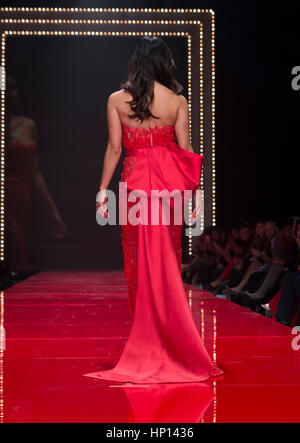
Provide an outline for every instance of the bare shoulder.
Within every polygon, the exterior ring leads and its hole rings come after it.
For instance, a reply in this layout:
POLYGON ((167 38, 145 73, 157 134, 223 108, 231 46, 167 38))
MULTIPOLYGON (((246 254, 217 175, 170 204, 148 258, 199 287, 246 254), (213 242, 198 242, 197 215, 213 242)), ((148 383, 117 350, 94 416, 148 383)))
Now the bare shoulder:
POLYGON ((124 89, 119 89, 121 90, 114 91, 114 92, 110 94, 109 98, 111 98, 113 100, 123 100, 121 99, 125 97, 123 96, 127 96, 130 94, 124 89))
POLYGON ((119 108, 123 105, 125 100, 128 100, 131 96, 128 92, 123 89, 122 89, 115 91, 109 95, 108 100, 108 104, 109 104, 117 108, 119 108))
POLYGON ((27 127, 34 127, 35 125, 35 121, 28 117, 22 116, 18 116, 20 117, 17 117, 18 124, 21 124, 27 127))
POLYGON ((180 106, 185 107, 183 108, 187 108, 188 106, 188 102, 185 96, 183 95, 179 95, 178 97, 180 106))
POLYGON ((26 133, 35 133, 36 131, 36 124, 34 120, 28 117, 23 116, 19 116, 17 119, 17 124, 19 128, 26 133))
POLYGON ((108 101, 113 104, 117 103, 120 99, 121 91, 123 90, 117 90, 119 91, 115 91, 111 93, 108 97, 108 101))

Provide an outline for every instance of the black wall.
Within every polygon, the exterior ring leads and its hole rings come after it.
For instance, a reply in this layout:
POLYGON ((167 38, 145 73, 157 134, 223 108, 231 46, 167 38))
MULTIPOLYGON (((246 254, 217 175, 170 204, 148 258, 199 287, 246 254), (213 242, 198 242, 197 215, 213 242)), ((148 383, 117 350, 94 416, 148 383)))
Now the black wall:
MULTIPOLYGON (((120 89, 120 83, 127 79, 127 71, 128 63, 139 37, 93 37, 13 36, 8 39, 6 63, 7 75, 13 75, 17 82, 19 94, 19 115, 32 119, 36 125, 39 163, 42 174, 50 194, 67 228, 66 236, 61 240, 52 240, 53 224, 44 204, 32 194, 32 199, 28 248, 31 269, 65 268, 113 268, 122 266, 121 228, 118 224, 99 227, 96 221, 96 194, 100 184, 100 177, 108 139, 107 120, 107 98, 114 91, 120 89)), ((179 37, 165 37, 177 63, 176 77, 183 86, 187 96, 187 50, 186 39, 179 37)), ((125 154, 123 152, 109 188, 117 194, 125 154)), ((6 196, 9 209, 11 196, 6 196)), ((185 237, 184 245, 186 250, 188 245, 185 237)))
MULTIPOLYGON (((291 85, 292 78, 291 71, 294 66, 300 65, 300 29, 298 23, 300 8, 296 2, 285 1, 282 6, 266 1, 212 1, 182 3, 178 1, 161 2, 145 2, 128 0, 128 2, 104 1, 51 2, 40 1, 39 6, 127 7, 180 8, 213 8, 216 15, 216 51, 217 171, 217 224, 221 226, 236 225, 245 220, 254 220, 258 218, 273 219, 282 222, 287 216, 299 214, 298 185, 297 174, 299 167, 298 153, 299 149, 298 134, 300 119, 299 113, 300 93, 292 90, 291 85)), ((95 117, 98 111, 99 119, 105 119, 105 97, 100 95, 103 88, 97 86, 94 66, 87 66, 93 81, 86 85, 81 85, 78 77, 78 88, 95 88, 95 101, 90 113, 95 117)), ((86 178, 78 176, 78 181, 73 177, 70 183, 77 183, 73 195, 84 199, 83 190, 97 185, 99 164, 95 164, 93 177, 86 178)), ((66 145, 65 165, 58 170, 58 177, 67 177, 71 173, 68 167, 69 162, 76 162, 77 153, 72 151, 72 137, 80 137, 80 128, 78 134, 70 131, 66 145)), ((114 78, 116 90, 125 73, 127 60, 122 58, 122 53, 112 53, 111 63, 115 60, 115 70, 111 74, 114 78)), ((96 151, 98 143, 104 143, 105 135, 89 130, 89 125, 85 124, 86 134, 82 141, 89 140, 96 151)), ((74 106, 78 107, 78 125, 85 116, 80 101, 83 97, 76 88, 68 90, 74 106)), ((68 110, 58 110, 67 119, 62 122, 71 128, 71 122, 67 121, 68 110)), ((36 2, 23 1, 21 6, 37 6, 36 2)), ((2 6, 18 6, 18 2, 8 1, 2 6)), ((98 55, 104 63, 106 55, 102 53, 98 55)), ((92 161, 88 152, 85 162, 92 161)), ((52 143, 55 149, 56 142, 54 133, 52 143)), ((79 221, 82 220, 82 214, 78 213, 79 221)))

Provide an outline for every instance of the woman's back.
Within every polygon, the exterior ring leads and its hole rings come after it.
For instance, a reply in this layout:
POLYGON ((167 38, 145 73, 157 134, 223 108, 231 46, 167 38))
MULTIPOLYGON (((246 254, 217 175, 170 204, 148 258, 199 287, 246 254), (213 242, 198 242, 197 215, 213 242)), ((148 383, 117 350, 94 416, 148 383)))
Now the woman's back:
POLYGON ((124 90, 117 91, 118 96, 117 107, 121 123, 130 126, 138 128, 151 128, 155 126, 166 126, 175 125, 177 118, 180 105, 182 100, 182 96, 176 94, 168 88, 161 84, 155 81, 154 84, 154 97, 153 101, 149 107, 149 111, 154 115, 160 118, 158 119, 151 117, 141 123, 136 119, 134 120, 129 118, 128 115, 133 113, 129 104, 125 102, 132 100, 132 95, 128 92, 124 90))

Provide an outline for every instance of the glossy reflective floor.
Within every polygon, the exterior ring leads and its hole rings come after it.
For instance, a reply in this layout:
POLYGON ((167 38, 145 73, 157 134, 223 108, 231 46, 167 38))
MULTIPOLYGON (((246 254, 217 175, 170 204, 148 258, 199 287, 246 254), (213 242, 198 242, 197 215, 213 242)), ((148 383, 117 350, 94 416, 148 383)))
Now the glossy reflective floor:
POLYGON ((2 320, 6 333, 6 350, 1 354, 0 395, 0 422, 95 422, 118 423, 147 422, 151 423, 266 422, 300 422, 300 352, 292 349, 293 336, 290 329, 227 301, 218 299, 208 293, 186 285, 186 292, 196 324, 211 355, 225 371, 225 375, 217 380, 204 383, 195 383, 143 385, 124 384, 82 377, 85 373, 111 368, 117 362, 130 330, 131 323, 123 273, 117 271, 99 272, 66 271, 40 273, 2 293, 2 320))

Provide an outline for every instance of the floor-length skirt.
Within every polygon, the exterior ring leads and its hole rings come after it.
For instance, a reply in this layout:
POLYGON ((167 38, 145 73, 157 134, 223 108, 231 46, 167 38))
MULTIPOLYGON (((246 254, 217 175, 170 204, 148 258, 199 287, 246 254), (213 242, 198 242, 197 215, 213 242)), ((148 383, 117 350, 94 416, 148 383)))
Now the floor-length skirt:
POLYGON ((185 151, 173 142, 165 146, 155 146, 150 149, 140 150, 137 155, 126 157, 121 182, 126 185, 126 194, 120 197, 120 212, 138 214, 140 220, 147 220, 134 225, 129 223, 122 226, 122 240, 124 255, 124 269, 129 295, 129 304, 132 317, 132 325, 129 336, 119 360, 112 369, 86 374, 89 377, 122 382, 145 383, 198 382, 223 374, 222 370, 213 362, 204 345, 193 318, 192 312, 188 302, 181 276, 181 234, 184 209, 187 200, 191 193, 184 197, 184 190, 194 191, 200 180, 203 158, 197 154, 185 151), (152 190, 176 190, 175 194, 181 196, 181 224, 175 224, 174 219, 179 207, 175 202, 176 198, 170 200, 171 224, 164 224, 166 220, 164 198, 148 199, 152 190), (125 201, 130 192, 139 189, 138 197, 131 202, 125 201), (152 222, 157 219, 157 208, 159 208, 158 225, 152 222), (155 206, 156 210, 151 214, 151 204, 155 206), (138 211, 134 206, 139 201, 138 211))

